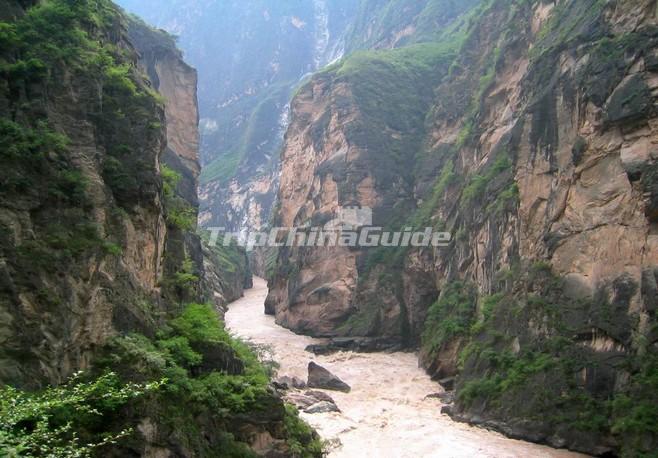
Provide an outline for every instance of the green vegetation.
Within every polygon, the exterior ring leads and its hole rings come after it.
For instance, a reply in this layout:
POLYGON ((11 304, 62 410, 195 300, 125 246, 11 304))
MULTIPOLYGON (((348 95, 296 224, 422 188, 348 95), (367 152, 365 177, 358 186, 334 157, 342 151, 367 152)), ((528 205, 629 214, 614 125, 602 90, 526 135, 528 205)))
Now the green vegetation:
POLYGON ((488 362, 492 369, 492 374, 484 378, 467 381, 459 392, 459 399, 468 406, 477 398, 496 399, 504 393, 529 381, 532 375, 549 370, 555 366, 556 362, 555 358, 547 354, 529 352, 523 355, 517 355, 507 352, 482 351, 479 356, 488 362))
POLYGON ((637 357, 638 368, 631 380, 627 391, 616 396, 612 402, 612 424, 611 429, 613 433, 625 438, 622 450, 625 456, 631 456, 638 451, 645 450, 646 439, 658 435, 658 412, 655 407, 658 403, 658 358, 655 354, 637 357))
POLYGON ((212 143, 216 143, 222 150, 217 152, 212 162, 203 167, 200 179, 201 184, 217 181, 224 187, 237 173, 241 163, 248 160, 257 161, 260 167, 267 165, 268 157, 272 158, 279 153, 280 141, 273 141, 279 128, 279 119, 283 108, 289 101, 295 81, 281 82, 271 85, 265 90, 237 102, 231 106, 222 110, 216 120, 219 125, 231 126, 228 132, 224 131, 220 133, 229 135, 216 140, 214 136, 219 134, 209 134, 205 137, 212 143), (249 119, 238 127, 234 126, 236 117, 241 117, 245 113, 250 113, 249 119))
POLYGON ((176 194, 177 186, 182 178, 181 174, 177 172, 168 166, 164 164, 161 167, 161 175, 163 183, 163 193, 165 198, 166 216, 167 223, 171 226, 183 231, 191 231, 195 229, 197 225, 197 210, 193 207, 184 199, 176 194))
POLYGON ((220 156, 212 162, 203 168, 200 177, 200 181, 203 183, 207 183, 213 181, 218 181, 225 184, 234 176, 238 168, 241 158, 241 154, 232 153, 224 154, 220 156))
POLYGON ((183 231, 191 231, 197 226, 197 211, 182 199, 176 199, 174 205, 167 206, 167 215, 166 219, 168 224, 183 231))
POLYGON ((424 227, 431 222, 431 218, 433 213, 436 209, 442 198, 446 190, 452 183, 456 181, 457 177, 454 171, 454 164, 452 160, 450 160, 445 163, 429 197, 425 200, 412 218, 413 226, 415 228, 420 228, 424 227))
POLYGON ((50 388, 34 393, 28 393, 7 386, 0 388, 0 455, 10 457, 30 457, 34 456, 55 457, 87 457, 96 456, 103 447, 113 444, 131 434, 132 428, 115 431, 108 428, 123 406, 147 394, 156 392, 164 382, 137 384, 132 383, 122 384, 114 373, 108 373, 90 381, 80 372, 64 385, 50 388))
POLYGON ((440 297, 429 309, 421 341, 422 348, 430 354, 434 354, 439 351, 441 347, 453 339, 460 336, 468 336, 469 330, 475 318, 476 312, 476 293, 473 287, 462 282, 453 282, 446 285, 440 297))
POLYGON ((162 164, 160 173, 163 181, 163 192, 166 198, 173 198, 175 195, 176 189, 179 183, 182 178, 181 174, 177 172, 170 167, 165 164, 162 164))
POLYGON ((461 15, 468 16, 473 9, 478 9, 479 0, 467 0, 458 3, 448 0, 431 0, 414 4, 404 0, 388 0, 384 2, 376 0, 368 0, 360 3, 356 17, 363 20, 355 22, 348 36, 347 44, 349 50, 373 48, 382 42, 392 41, 395 36, 407 26, 413 25, 414 33, 399 38, 396 44, 398 46, 430 41, 437 41, 450 23, 461 15))
POLYGON ((219 266, 222 272, 235 273, 239 270, 244 270, 248 267, 247 262, 246 253, 243 247, 241 247, 234 241, 230 246, 224 246, 223 243, 218 243, 210 249, 215 256, 213 260, 217 266, 219 266))
POLYGON ((591 349, 587 344, 589 336, 577 336, 584 329, 595 328, 619 342, 620 323, 627 319, 626 306, 599 296, 589 300, 569 298, 565 293, 565 281, 554 275, 550 263, 538 261, 522 269, 517 265, 497 276, 505 289, 493 295, 480 297, 477 318, 459 288, 446 288, 445 299, 432 306, 434 316, 448 323, 430 328, 437 346, 456 336, 462 337, 458 366, 461 372, 457 385, 458 407, 465 411, 486 412, 485 417, 502 421, 525 421, 529 429, 567 431, 597 440, 602 436, 615 437, 621 445, 621 457, 649 456, 657 433, 655 408, 658 383, 658 361, 648 348, 646 339, 636 339, 632 349, 617 353, 591 349), (451 309, 467 311, 461 320, 459 314, 435 313, 451 309), (622 384, 613 384, 621 372, 629 374, 622 384), (526 329, 529 323, 541 326, 541 332, 526 329))
POLYGON ((299 414, 296 408, 292 405, 286 404, 285 409, 285 415, 284 424, 288 438, 287 443, 290 449, 291 456, 302 458, 307 458, 323 456, 324 447, 322 443, 309 425, 299 418, 299 414))
POLYGON ((539 32, 537 44, 530 50, 531 59, 536 60, 543 55, 564 49, 572 42, 585 39, 591 41, 592 37, 593 24, 600 20, 601 15, 606 4, 606 0, 585 0, 578 2, 564 2, 557 5, 550 18, 539 32))
POLYGON ((178 297, 188 297, 192 295, 200 279, 195 270, 194 264, 191 259, 187 258, 186 257, 180 265, 178 270, 170 277, 164 280, 165 286, 173 287, 178 297))
POLYGON ((492 210, 494 214, 500 214, 502 213, 511 206, 516 206, 519 201, 519 188, 517 183, 513 181, 506 189, 496 196, 496 200, 490 204, 487 209, 492 210))
MULTIPOLYGON (((493 164, 489 167, 483 175, 479 174, 470 177, 462 193, 460 204, 463 208, 471 205, 475 202, 478 202, 483 200, 490 184, 494 179, 503 173, 511 170, 512 164, 507 153, 500 153, 493 164)), ((513 188, 508 190, 508 194, 514 194, 513 188)))
POLYGON ((247 414, 258 422, 258 417, 281 420, 290 448, 300 457, 321 456, 322 448, 315 434, 298 417, 296 412, 273 398, 268 390, 269 372, 259 361, 251 348, 229 335, 212 306, 204 304, 188 304, 180 316, 173 319, 152 339, 135 333, 115 340, 100 363, 101 367, 111 368, 124 377, 134 380, 167 378, 155 401, 165 425, 184 434, 189 446, 200 456, 249 456, 253 455, 236 435, 239 431, 233 431, 233 418, 247 414), (197 420, 200 416, 212 419, 215 429, 219 424, 226 432, 219 444, 210 446, 203 443, 197 420))

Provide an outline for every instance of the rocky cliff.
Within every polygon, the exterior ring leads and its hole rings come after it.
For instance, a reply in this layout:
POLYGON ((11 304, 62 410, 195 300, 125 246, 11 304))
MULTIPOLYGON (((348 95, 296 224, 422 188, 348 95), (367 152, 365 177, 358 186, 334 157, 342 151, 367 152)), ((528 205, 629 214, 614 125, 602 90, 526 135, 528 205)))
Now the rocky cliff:
POLYGON ((140 55, 139 63, 156 91, 164 98, 167 144, 161 158, 172 186, 168 200, 175 213, 168 240, 168 250, 192 261, 195 271, 201 273, 202 281, 197 292, 207 301, 214 301, 219 308, 242 296, 243 288, 250 287, 251 278, 246 255, 238 247, 212 248, 196 234, 196 215, 199 204, 197 194, 200 173, 199 154, 199 117, 197 101, 197 72, 182 59, 182 54, 177 48, 173 37, 163 30, 155 30, 135 17, 129 17, 128 36, 140 55))
POLYGON ((273 204, 277 184, 278 152, 287 121, 288 103, 294 88, 302 78, 342 53, 341 36, 350 16, 355 8, 355 2, 321 0, 292 3, 274 3, 257 0, 246 2, 206 2, 202 5, 195 1, 179 0, 162 9, 159 2, 122 0, 122 5, 161 27, 180 36, 180 46, 187 52, 187 57, 201 72, 200 90, 201 112, 201 149, 204 168, 201 178, 201 224, 205 227, 225 227, 231 231, 245 231, 252 228, 259 229, 267 225, 273 204))
MULTIPOLYGON (((200 92, 201 108, 201 147, 204 166, 201 178, 201 225, 205 227, 224 227, 233 233, 268 227, 278 187, 280 146, 289 120, 289 101, 297 86, 311 74, 346 53, 365 48, 390 48, 434 39, 442 28, 477 1, 425 0, 317 0, 293 3, 276 3, 253 0, 237 2, 210 1, 203 4, 193 0, 177 0, 165 9, 158 2, 122 0, 121 5, 180 37, 180 46, 187 52, 187 57, 201 72, 200 92), (224 43, 220 50, 214 43, 224 43)), ((253 264, 259 275, 265 275, 263 265, 266 254, 257 252, 253 264)))
POLYGON ((457 376, 457 401, 451 412, 457 418, 488 425, 508 434, 593 453, 620 453, 628 457, 655 450, 658 438, 654 413, 658 351, 656 312, 656 109, 657 6, 655 1, 484 1, 450 23, 433 42, 387 51, 357 53, 313 77, 293 99, 291 124, 284 141, 277 224, 283 226, 321 225, 336 217, 340 206, 371 206, 375 226, 427 228, 452 232, 453 242, 448 248, 281 248, 266 305, 278 322, 299 332, 330 336, 388 336, 420 348, 420 362, 437 378, 457 376))
POLYGON ((51 450, 76 450, 77 456, 89 456, 80 446, 98 436, 103 446, 93 452, 100 456, 249 456, 257 454, 298 452, 316 456, 320 449, 311 430, 268 388, 269 376, 248 347, 228 336, 215 308, 240 295, 249 277, 244 253, 232 247, 204 261, 204 247, 196 234, 198 162, 196 74, 182 59, 170 36, 129 17, 108 0, 22 2, 0 1, 0 156, 2 167, 0 186, 0 352, 1 433, 0 455, 33 456, 51 450), (56 400, 72 390, 72 404, 61 406, 49 401, 16 425, 12 421, 31 396, 8 386, 29 390, 61 384, 77 371, 77 381, 62 385, 56 400), (112 386, 101 394, 93 393, 94 410, 77 410, 84 390, 74 388, 80 380, 112 380, 126 385, 119 399, 111 399, 112 386), (161 385, 161 390, 126 404, 141 382, 161 385), (104 442, 105 433, 121 439, 104 442))

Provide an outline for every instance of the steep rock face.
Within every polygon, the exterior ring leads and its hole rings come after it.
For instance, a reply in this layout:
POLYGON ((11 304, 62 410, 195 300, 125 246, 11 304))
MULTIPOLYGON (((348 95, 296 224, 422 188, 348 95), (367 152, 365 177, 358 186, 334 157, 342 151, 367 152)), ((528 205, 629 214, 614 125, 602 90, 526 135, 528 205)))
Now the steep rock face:
MULTIPOLYGON (((200 193, 201 209, 200 222, 203 227, 225 227, 228 231, 244 233, 251 229, 260 230, 269 224, 278 187, 280 146, 289 120, 289 102, 294 90, 304 78, 348 52, 369 48, 390 48, 434 39, 461 13, 475 4, 476 0, 457 2, 450 0, 411 1, 389 0, 316 0, 305 2, 273 4, 259 0, 243 2, 199 2, 192 0, 178 0, 164 9, 158 2, 121 0, 122 5, 161 27, 180 36, 180 46, 186 51, 188 60, 201 72, 200 86, 203 170, 200 193), (215 42, 225 44, 218 51, 215 42)), ((263 264, 266 254, 257 252, 253 264, 258 274, 265 275, 263 264)))
POLYGON ((620 452, 630 455, 654 448, 656 438, 651 419, 641 414, 655 401, 656 341, 655 291, 657 258, 655 226, 656 2, 531 2, 511 9, 506 1, 495 1, 473 10, 470 23, 453 30, 453 40, 441 42, 444 51, 456 45, 457 53, 436 53, 428 59, 434 66, 429 106, 415 101, 420 120, 409 113, 395 96, 420 86, 404 76, 423 74, 418 62, 428 56, 415 47, 405 48, 414 69, 399 73, 408 61, 389 53, 353 57, 311 80, 293 101, 293 119, 284 146, 278 219, 284 226, 332 220, 339 206, 361 205, 374 208, 374 225, 426 227, 450 231, 455 239, 447 249, 281 249, 267 306, 280 323, 302 332, 326 335, 391 335, 421 346, 421 362, 437 378, 458 375, 455 417, 495 427, 507 433, 593 453, 620 452), (359 98, 359 74, 370 76, 368 97, 359 98), (395 82, 393 87, 381 86, 388 75, 395 82), (378 160, 362 160, 370 154, 378 160))
MULTIPOLYGON (((108 0, 63 1, 42 2, 0 1, 0 159, 1 163, 0 200, 0 384, 29 390, 63 382, 74 372, 83 371, 87 380, 111 370, 124 384, 167 379, 166 389, 122 406, 111 406, 112 414, 102 417, 103 431, 117 432, 134 427, 134 431, 97 452, 103 456, 218 456, 224 453, 289 456, 291 444, 306 452, 315 436, 268 386, 268 376, 249 349, 229 337, 212 305, 201 304, 214 298, 217 306, 240 295, 250 278, 243 250, 214 254, 205 265, 202 244, 195 232, 197 212, 196 188, 199 171, 195 72, 181 60, 172 38, 127 16, 108 0), (215 392, 204 401, 194 398, 191 390, 215 392), (185 350, 181 359, 174 348, 185 350)), ((73 437, 90 437, 98 431, 98 417, 90 422, 82 412, 71 420, 73 437)), ((55 437, 56 420, 40 416, 55 437)), ((0 454, 12 448, 12 442, 2 442, 0 454)))
POLYGON ((227 304, 242 297, 244 290, 253 287, 252 274, 248 257, 245 249, 237 246, 224 247, 218 246, 211 247, 208 243, 203 243, 204 275, 203 279, 207 293, 223 314, 227 304))
MULTIPOLYGON (((42 381, 61 382, 74 371, 87 368, 96 349, 117 332, 148 327, 152 318, 144 314, 139 304, 146 301, 161 309, 166 307, 159 298, 167 233, 158 167, 160 152, 166 143, 164 110, 149 93, 146 80, 122 66, 117 74, 90 74, 55 54, 41 54, 43 45, 38 34, 48 31, 37 30, 37 40, 21 54, 33 55, 32 66, 22 76, 4 73, 1 97, 3 146, 2 223, 2 313, 3 317, 2 381, 28 386, 42 381), (130 108, 132 112, 120 113, 121 107, 130 108)), ((117 47, 113 58, 129 64, 137 62, 137 57, 119 21, 110 22, 108 28, 94 31, 97 37, 117 47), (115 56, 120 52, 126 52, 125 60, 115 56)), ((53 38, 62 48, 81 53, 94 45, 72 41, 63 33, 53 38)), ((82 22, 88 25, 91 18, 81 11, 82 22)))
POLYGON ((165 9, 155 2, 123 0, 122 5, 161 27, 180 36, 180 43, 191 63, 201 71, 200 87, 203 173, 200 196, 202 208, 200 222, 205 227, 224 227, 230 231, 242 231, 252 228, 259 229, 268 223, 277 184, 278 151, 287 122, 288 103, 293 89, 303 77, 329 62, 341 53, 343 32, 356 6, 355 2, 318 0, 305 2, 275 4, 258 0, 246 2, 206 2, 202 5, 197 1, 179 0, 165 9), (219 49, 215 43, 224 43, 219 49))
MULTIPOLYGON (((179 175, 175 187, 175 197, 182 199, 191 208, 196 209, 198 205, 197 192, 200 172, 197 91, 197 72, 184 61, 171 36, 163 31, 154 30, 136 18, 131 18, 128 31, 131 40, 140 54, 140 62, 153 86, 164 99, 167 139, 167 146, 162 156, 162 163, 179 175)), ((179 255, 192 260, 195 269, 203 280, 200 291, 205 300, 214 301, 219 310, 228 303, 242 296, 244 287, 250 287, 250 274, 245 255, 240 253, 238 247, 219 248, 214 249, 189 232, 175 227, 170 230, 169 246, 172 251, 177 251, 179 255)), ((193 221, 191 230, 197 226, 193 221)))
MULTIPOLYGON (((433 88, 447 72, 453 50, 437 44, 420 44, 407 48, 370 54, 358 54, 335 68, 330 68, 314 77, 299 93, 292 105, 293 121, 287 134, 282 157, 282 174, 279 195, 280 207, 275 216, 275 225, 283 227, 321 226, 337 218, 341 207, 359 206, 372 208, 374 225, 390 225, 415 206, 414 183, 416 171, 405 163, 411 153, 421 148, 425 134, 424 115, 430 108, 433 88)), ((359 285, 365 271, 377 270, 376 262, 367 262, 366 255, 374 250, 343 247, 309 248, 281 249, 278 257, 280 264, 271 281, 267 306, 280 323, 297 330, 317 335, 354 334, 400 335, 403 323, 391 281, 377 285, 392 294, 374 307, 386 317, 377 318, 376 328, 364 330, 365 321, 359 319, 359 329, 349 330, 358 323, 349 321, 359 312, 359 285)))

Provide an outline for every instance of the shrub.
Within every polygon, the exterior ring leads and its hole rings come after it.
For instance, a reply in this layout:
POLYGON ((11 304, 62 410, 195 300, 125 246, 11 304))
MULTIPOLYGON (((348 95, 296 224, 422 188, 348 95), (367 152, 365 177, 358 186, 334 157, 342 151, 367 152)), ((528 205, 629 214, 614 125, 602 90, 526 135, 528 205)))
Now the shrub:
POLYGON ((285 407, 286 411, 284 423, 288 437, 287 443, 290 448, 291 456, 303 458, 318 456, 323 456, 323 452, 324 446, 312 429, 304 421, 300 419, 297 409, 292 405, 286 403, 285 407))
POLYGON ((465 187, 463 191, 460 203, 462 207, 471 205, 473 203, 483 200, 486 191, 490 183, 500 174, 511 169, 512 164, 506 152, 501 154, 483 175, 478 174, 471 176, 468 183, 465 187))
POLYGON ((143 384, 121 384, 115 374, 109 373, 91 381, 85 381, 82 373, 78 373, 64 385, 48 388, 38 393, 27 393, 11 387, 0 388, 0 453, 4 456, 24 457, 35 456, 70 457, 89 457, 101 447, 114 443, 130 434, 131 428, 115 431, 106 430, 98 431, 98 425, 105 425, 100 420, 116 412, 124 405, 150 392, 158 390, 163 381, 143 384))
POLYGON ((454 282, 447 284, 438 301, 430 306, 422 337, 422 346, 431 353, 435 353, 446 343, 453 338, 462 335, 467 335, 474 319, 476 310, 476 295, 473 287, 462 282, 454 282))
POLYGON ((177 172, 170 167, 162 163, 160 172, 163 182, 163 192, 166 198, 172 198, 175 194, 176 188, 178 184, 182 178, 181 174, 177 172))

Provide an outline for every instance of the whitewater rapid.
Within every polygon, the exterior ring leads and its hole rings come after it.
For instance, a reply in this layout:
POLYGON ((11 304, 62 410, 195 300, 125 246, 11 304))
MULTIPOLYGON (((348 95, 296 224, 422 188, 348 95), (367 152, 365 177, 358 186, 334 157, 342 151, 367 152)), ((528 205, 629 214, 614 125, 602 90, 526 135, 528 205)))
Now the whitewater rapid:
POLYGON ((427 395, 443 391, 441 387, 430 379, 418 365, 416 355, 409 353, 383 353, 361 354, 346 352, 325 356, 316 356, 304 350, 307 345, 322 341, 298 335, 275 324, 273 317, 264 315, 263 306, 267 291, 266 281, 254 277, 254 288, 246 291, 243 298, 231 304, 226 315, 226 324, 233 334, 256 343, 270 346, 275 360, 280 364, 278 375, 297 376, 306 381, 308 361, 314 361, 328 369, 350 385, 353 390, 349 393, 330 392, 342 413, 301 414, 330 445, 329 458, 358 458, 367 457, 382 458, 457 457, 471 458, 478 457, 505 458, 554 457, 559 458, 584 457, 579 454, 507 438, 497 433, 455 422, 440 413, 441 401, 437 399, 426 399, 427 395))

